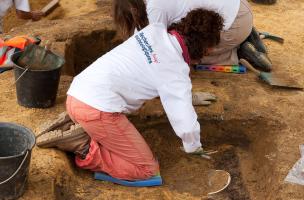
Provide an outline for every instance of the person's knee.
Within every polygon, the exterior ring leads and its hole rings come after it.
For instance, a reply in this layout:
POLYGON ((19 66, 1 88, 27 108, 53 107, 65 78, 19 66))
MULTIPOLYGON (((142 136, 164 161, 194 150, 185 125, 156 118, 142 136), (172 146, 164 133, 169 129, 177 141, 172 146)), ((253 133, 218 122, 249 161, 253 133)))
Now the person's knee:
POLYGON ((133 174, 131 178, 134 179, 148 179, 158 174, 159 174, 159 165, 157 161, 154 161, 148 164, 143 165, 139 165, 135 167, 136 169, 132 172, 133 174))
POLYGON ((144 169, 146 177, 144 178, 149 178, 158 174, 159 174, 159 163, 155 160, 154 162, 149 165, 145 166, 145 171, 144 169))
POLYGON ((110 172, 105 171, 108 173, 112 176, 116 178, 128 180, 143 180, 148 179, 158 174, 159 174, 159 167, 157 163, 153 163, 155 164, 143 165, 136 165, 132 167, 118 170, 113 170, 110 172))

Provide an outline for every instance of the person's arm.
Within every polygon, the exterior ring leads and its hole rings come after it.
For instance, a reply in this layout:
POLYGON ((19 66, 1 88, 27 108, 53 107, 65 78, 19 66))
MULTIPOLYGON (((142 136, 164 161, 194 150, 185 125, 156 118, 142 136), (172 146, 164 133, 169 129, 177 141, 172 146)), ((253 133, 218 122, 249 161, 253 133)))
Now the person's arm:
POLYGON ((187 153, 191 153, 202 147, 200 140, 200 125, 197 119, 197 115, 192 104, 192 96, 191 89, 192 87, 190 79, 186 79, 182 77, 160 87, 158 90, 162 104, 170 122, 175 132, 182 140, 184 148, 187 153))
POLYGON ((16 9, 16 14, 18 18, 25 19, 32 19, 34 21, 40 20, 43 16, 44 15, 43 12, 39 11, 30 11, 30 8, 28 0, 15 0, 13 1, 16 9))

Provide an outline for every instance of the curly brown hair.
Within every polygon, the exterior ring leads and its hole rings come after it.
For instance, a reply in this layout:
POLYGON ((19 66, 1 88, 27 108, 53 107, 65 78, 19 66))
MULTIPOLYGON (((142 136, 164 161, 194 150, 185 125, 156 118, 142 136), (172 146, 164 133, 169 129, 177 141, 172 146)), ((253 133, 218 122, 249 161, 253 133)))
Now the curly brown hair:
POLYGON ((208 48, 214 47, 219 43, 220 39, 220 33, 223 27, 223 18, 216 12, 203 9, 196 9, 189 12, 186 17, 182 18, 180 22, 172 24, 169 28, 169 30, 175 30, 183 36, 185 44, 186 44, 191 60, 196 60, 200 59, 207 54, 208 48))
POLYGON ((125 39, 126 39, 132 35, 133 35, 135 29, 140 30, 147 26, 149 22, 146 10, 146 6, 143 0, 114 0, 113 3, 113 14, 114 22, 117 27, 118 31, 123 37, 125 39))

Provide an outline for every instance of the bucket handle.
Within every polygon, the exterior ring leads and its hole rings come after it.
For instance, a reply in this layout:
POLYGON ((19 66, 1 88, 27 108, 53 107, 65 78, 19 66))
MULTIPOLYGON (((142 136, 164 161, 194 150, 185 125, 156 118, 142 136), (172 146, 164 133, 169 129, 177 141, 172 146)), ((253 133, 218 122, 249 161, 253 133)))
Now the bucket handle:
POLYGON ((13 84, 14 86, 18 81, 29 69, 27 66, 25 70, 24 71, 23 73, 22 71, 22 73, 16 80, 13 84))
POLYGON ((21 163, 17 169, 10 177, 5 180, 1 182, 0 181, 0 185, 2 185, 8 182, 9 181, 19 172, 25 161, 28 156, 29 152, 29 149, 28 151, 27 149, 26 154, 23 159, 21 163))
MULTIPOLYGON (((13 84, 14 85, 18 82, 21 77, 29 70, 29 68, 27 65, 26 68, 23 68, 19 66, 14 63, 13 62, 14 66, 15 67, 16 67, 20 69, 24 70, 21 74, 16 80, 13 84)), ((19 51, 14 53, 9 57, 11 58, 16 54, 21 52, 19 51)))

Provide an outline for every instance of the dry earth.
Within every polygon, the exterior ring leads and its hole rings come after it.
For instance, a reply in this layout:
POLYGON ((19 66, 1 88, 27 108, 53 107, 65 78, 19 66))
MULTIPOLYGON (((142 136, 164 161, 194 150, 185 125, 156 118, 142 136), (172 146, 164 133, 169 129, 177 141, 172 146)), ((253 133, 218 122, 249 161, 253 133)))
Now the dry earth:
MULTIPOLYGON (((225 169, 232 174, 232 183, 221 195, 212 197, 214 199, 251 200, 304 200, 304 187, 283 182, 285 177, 300 155, 298 148, 299 144, 304 144, 303 129, 303 105, 304 92, 274 88, 259 82, 252 73, 243 75, 215 73, 194 72, 193 77, 194 90, 214 92, 218 97, 218 101, 209 107, 196 107, 202 127, 202 135, 204 146, 211 149, 216 149, 220 152, 210 161, 186 155, 179 150, 180 142, 172 131, 158 100, 149 101, 141 110, 130 117, 142 133, 160 161, 162 175, 165 183, 163 187, 149 188, 127 188, 93 180, 92 173, 78 169, 74 166, 72 157, 54 149, 42 149, 35 147, 33 150, 28 189, 21 199, 25 200, 46 199, 190 199, 203 199, 206 191, 204 186, 208 170, 213 169, 225 169)), ((16 91, 13 82, 14 76, 12 71, 0 75, 0 121, 15 122, 26 126, 37 132, 41 123, 55 118, 57 114, 63 111, 67 90, 74 74, 80 71, 119 42, 115 37, 115 30, 111 21, 109 3, 105 0, 103 6, 97 7, 93 0, 61 0, 61 6, 45 19, 34 23, 16 20, 12 11, 7 15, 5 29, 9 35, 29 34, 40 35, 43 41, 48 40, 53 50, 66 58, 66 62, 61 79, 56 105, 49 109, 29 109, 19 106, 16 101, 16 91), (19 26, 10 30, 15 25, 19 26)), ((274 67, 274 71, 285 72, 304 85, 304 62, 302 48, 304 44, 304 0, 278 0, 278 4, 271 6, 264 6, 251 3, 255 18, 255 24, 258 29, 280 35, 285 38, 285 44, 281 45, 272 41, 266 41, 274 67)), ((47 0, 31 1, 34 9, 42 8, 47 0)))

